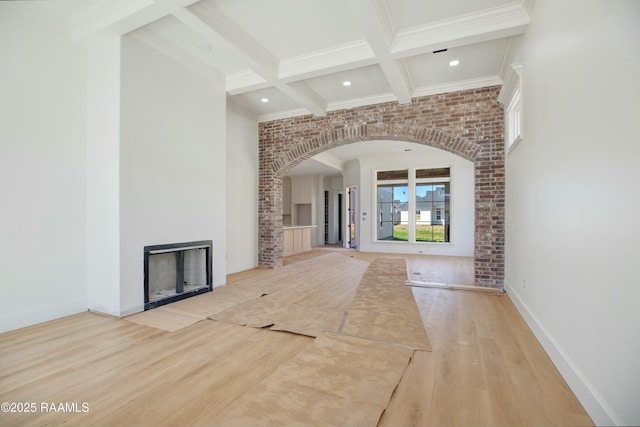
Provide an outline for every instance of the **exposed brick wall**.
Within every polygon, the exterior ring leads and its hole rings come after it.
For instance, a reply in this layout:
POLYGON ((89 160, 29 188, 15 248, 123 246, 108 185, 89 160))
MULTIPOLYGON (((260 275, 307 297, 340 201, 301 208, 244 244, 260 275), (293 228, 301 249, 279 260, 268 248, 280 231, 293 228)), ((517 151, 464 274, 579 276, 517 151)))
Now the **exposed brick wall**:
POLYGON ((420 143, 446 150, 474 162, 475 168, 475 273, 476 285, 503 288, 504 268, 504 115, 503 106, 497 102, 500 86, 430 96, 413 99, 411 104, 403 105, 393 102, 330 112, 324 117, 304 116, 261 123, 259 129, 259 263, 264 266, 277 267, 281 265, 282 242, 282 177, 301 162, 319 153, 335 147, 359 141, 374 140, 400 140, 420 143))

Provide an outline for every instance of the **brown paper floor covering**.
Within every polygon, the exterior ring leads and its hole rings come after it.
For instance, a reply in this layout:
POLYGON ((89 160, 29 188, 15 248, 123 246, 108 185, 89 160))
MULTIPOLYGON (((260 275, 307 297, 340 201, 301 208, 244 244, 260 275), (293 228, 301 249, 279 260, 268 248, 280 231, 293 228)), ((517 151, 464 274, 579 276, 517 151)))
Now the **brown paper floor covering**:
POLYGON ((317 337, 312 348, 300 353, 287 363, 281 366, 261 383, 224 410, 212 421, 212 425, 242 426, 376 426, 405 370, 413 353, 410 349, 329 333, 323 333, 317 337))
POLYGON ((332 253, 328 253, 310 259, 304 260, 270 272, 271 281, 264 280, 253 284, 250 277, 244 282, 236 284, 234 288, 257 290, 268 294, 258 299, 255 299, 210 316, 209 319, 246 326, 291 332, 314 337, 325 331, 338 332, 358 286, 358 280, 370 264, 365 261, 332 253), (317 265, 325 266, 322 271, 314 270, 317 265), (327 262, 331 265, 332 269, 326 269, 327 262), (282 277, 282 281, 277 281, 278 277, 282 277))
POLYGON ((431 345, 428 339, 420 314, 410 287, 404 285, 406 278, 406 264, 404 259, 394 258, 375 258, 363 276, 349 309, 341 333, 361 337, 373 340, 403 345, 418 350, 431 351, 431 345))

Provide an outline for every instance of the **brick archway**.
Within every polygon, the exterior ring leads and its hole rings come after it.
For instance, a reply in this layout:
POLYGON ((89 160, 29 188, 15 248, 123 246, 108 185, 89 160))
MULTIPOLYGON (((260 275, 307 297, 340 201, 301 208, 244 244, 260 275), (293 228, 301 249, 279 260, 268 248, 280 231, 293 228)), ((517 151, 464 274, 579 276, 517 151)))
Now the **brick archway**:
POLYGON ((281 266, 282 242, 282 177, 301 162, 330 149, 355 142, 377 140, 399 140, 423 144, 448 151, 473 162, 475 171, 475 281, 478 286, 503 287, 504 267, 504 163, 503 108, 497 101, 498 87, 493 87, 415 99, 410 106, 389 103, 338 111, 323 117, 306 116, 263 123, 260 126, 259 241, 259 262, 261 266, 276 267, 281 266))
POLYGON ((341 146, 356 142, 378 140, 395 140, 419 143, 448 151, 473 162, 481 149, 480 145, 473 141, 436 129, 417 126, 412 126, 393 124, 376 124, 365 124, 328 131, 318 136, 298 142, 272 162, 271 167, 274 173, 283 176, 300 163, 322 152, 341 146))

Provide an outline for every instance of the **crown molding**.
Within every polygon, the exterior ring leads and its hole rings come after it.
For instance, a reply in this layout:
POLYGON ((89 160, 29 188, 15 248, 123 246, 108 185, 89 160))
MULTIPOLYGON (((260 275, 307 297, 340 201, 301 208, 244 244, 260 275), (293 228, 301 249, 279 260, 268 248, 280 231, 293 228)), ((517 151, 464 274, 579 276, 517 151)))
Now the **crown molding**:
MULTIPOLYGON (((416 89, 412 95, 413 98, 459 91, 476 89, 493 86, 502 85, 502 81, 498 75, 466 80, 448 84, 435 85, 416 89)), ((336 102, 329 103, 327 107, 327 112, 347 109, 390 102, 399 102, 394 93, 385 93, 367 97, 357 98, 336 102)), ((303 109, 292 110, 262 115, 259 118, 259 122, 263 122, 283 119, 310 114, 309 110, 303 109)))
POLYGON ((459 81, 451 83, 427 86, 425 87, 417 88, 412 95, 412 98, 446 93, 460 91, 468 90, 500 85, 503 83, 499 76, 495 75, 496 76, 490 76, 479 78, 459 81))
POLYGON ((343 101, 329 103, 326 111, 334 111, 354 108, 364 106, 383 103, 390 102, 397 102, 398 100, 394 93, 385 93, 366 97, 356 98, 343 101))
POLYGON ((303 108, 298 109, 290 110, 260 115, 258 121, 260 123, 290 118, 308 115, 313 114, 307 110, 303 108))
POLYGON ((465 15, 399 31, 396 35, 391 47, 391 52, 394 57, 405 57, 433 51, 438 49, 455 47, 465 44, 474 43, 512 36, 524 33, 530 21, 529 16, 519 3, 493 8, 465 15))

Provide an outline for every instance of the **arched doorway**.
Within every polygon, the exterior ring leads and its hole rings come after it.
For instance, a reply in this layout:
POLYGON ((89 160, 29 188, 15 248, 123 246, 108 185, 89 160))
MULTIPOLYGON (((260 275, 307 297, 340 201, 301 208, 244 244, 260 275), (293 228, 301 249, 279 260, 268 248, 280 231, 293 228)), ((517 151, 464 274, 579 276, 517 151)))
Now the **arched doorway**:
MULTIPOLYGON (((282 242, 282 177, 298 164, 326 150, 360 141, 387 140, 400 140, 431 146, 450 152, 473 162, 474 166, 475 224, 475 272, 476 286, 502 287, 504 274, 504 169, 503 108, 497 101, 498 89, 470 92, 468 99, 474 98, 473 108, 453 108, 447 104, 447 96, 438 97, 436 107, 431 97, 424 98, 429 110, 417 100, 410 107, 391 103, 378 105, 373 113, 366 107, 336 112, 325 117, 306 116, 260 124, 259 239, 259 262, 261 266, 276 267, 281 266, 282 242), (432 125, 441 122, 448 124, 441 129, 432 125)), ((459 102, 470 104, 465 97, 459 102)))

